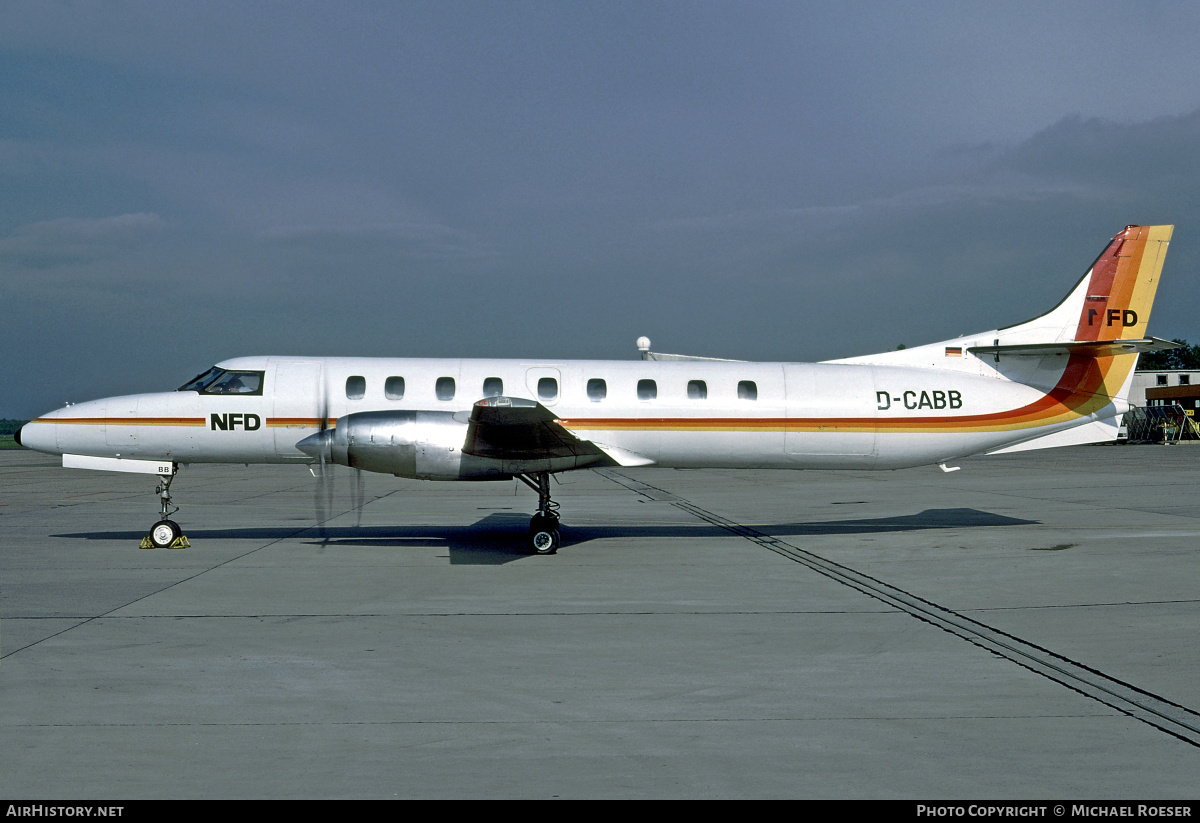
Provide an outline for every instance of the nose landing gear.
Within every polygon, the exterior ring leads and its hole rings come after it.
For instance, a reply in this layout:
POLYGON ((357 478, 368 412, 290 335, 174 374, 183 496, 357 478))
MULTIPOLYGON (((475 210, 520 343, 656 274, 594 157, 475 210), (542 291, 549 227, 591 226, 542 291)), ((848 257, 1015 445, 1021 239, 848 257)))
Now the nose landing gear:
POLYGON ((160 475, 160 480, 155 492, 160 497, 160 520, 153 525, 148 536, 142 539, 140 548, 145 549, 163 548, 178 549, 190 547, 190 541, 182 533, 180 526, 169 517, 180 509, 172 505, 170 493, 170 486, 178 470, 178 464, 171 463, 171 474, 160 475))
POLYGON ((538 511, 531 518, 527 542, 528 549, 532 554, 546 555, 555 554, 560 546, 558 504, 553 502, 549 495, 549 472, 540 472, 532 477, 525 475, 516 475, 520 480, 539 493, 538 511))

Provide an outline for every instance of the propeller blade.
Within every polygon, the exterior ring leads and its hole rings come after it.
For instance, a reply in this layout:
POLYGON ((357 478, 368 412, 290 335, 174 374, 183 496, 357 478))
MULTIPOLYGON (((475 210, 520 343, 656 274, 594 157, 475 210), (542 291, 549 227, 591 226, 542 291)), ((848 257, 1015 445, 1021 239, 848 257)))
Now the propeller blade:
POLYGON ((321 456, 318 462, 317 481, 314 491, 314 503, 315 517, 320 536, 324 539, 328 537, 324 523, 331 517, 333 500, 333 467, 321 456))
POLYGON ((318 399, 319 422, 317 432, 302 439, 296 446, 299 450, 315 459, 319 468, 317 475, 317 484, 314 490, 314 508, 319 533, 324 543, 328 538, 325 523, 332 515, 334 490, 333 485, 332 444, 333 431, 328 428, 328 418, 329 414, 327 394, 323 378, 320 382, 320 395, 318 399))
POLYGON ((362 469, 355 468, 355 482, 352 491, 352 504, 356 511, 356 527, 361 527, 362 521, 362 511, 365 504, 365 480, 362 469))

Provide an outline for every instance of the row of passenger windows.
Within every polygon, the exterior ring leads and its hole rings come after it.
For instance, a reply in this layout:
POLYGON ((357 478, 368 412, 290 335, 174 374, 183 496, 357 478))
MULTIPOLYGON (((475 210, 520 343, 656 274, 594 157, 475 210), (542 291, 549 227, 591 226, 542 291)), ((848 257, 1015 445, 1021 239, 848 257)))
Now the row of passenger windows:
MULTIPOLYGON (((541 377, 537 384, 537 395, 541 401, 555 401, 558 396, 558 381, 552 377, 541 377)), ((438 377, 435 383, 435 394, 438 400, 445 401, 453 400, 456 393, 456 383, 454 377, 438 377)), ((405 393, 405 379, 399 376, 390 376, 384 381, 384 396, 390 400, 401 400, 405 393)), ((366 394, 366 379, 362 376, 347 377, 345 388, 347 400, 362 400, 366 394)), ((604 401, 607 396, 607 382, 600 378, 592 378, 587 381, 586 387, 587 397, 594 402, 604 401)), ((658 395, 657 381, 650 379, 640 379, 636 389, 637 397, 642 400, 655 400, 658 395)), ((482 397, 501 396, 504 392, 502 378, 489 377, 484 379, 482 386, 482 397)), ((708 392, 706 381, 692 380, 687 383, 687 398, 694 400, 707 400, 708 392)), ((740 381, 737 385, 737 397, 743 400, 757 400, 757 389, 755 381, 740 381)))

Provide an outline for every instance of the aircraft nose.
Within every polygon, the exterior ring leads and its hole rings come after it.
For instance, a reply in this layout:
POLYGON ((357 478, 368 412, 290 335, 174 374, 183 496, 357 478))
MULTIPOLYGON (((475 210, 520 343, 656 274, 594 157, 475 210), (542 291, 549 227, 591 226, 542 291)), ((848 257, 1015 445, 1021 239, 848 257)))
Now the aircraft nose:
POLYGON ((40 416, 26 423, 14 439, 25 448, 49 454, 94 454, 96 449, 104 450, 105 419, 107 398, 68 405, 40 416))
POLYGON ((54 454, 61 453, 58 449, 58 438, 60 426, 56 425, 57 412, 52 413, 26 423, 21 428, 14 436, 15 442, 24 448, 42 452, 54 454))

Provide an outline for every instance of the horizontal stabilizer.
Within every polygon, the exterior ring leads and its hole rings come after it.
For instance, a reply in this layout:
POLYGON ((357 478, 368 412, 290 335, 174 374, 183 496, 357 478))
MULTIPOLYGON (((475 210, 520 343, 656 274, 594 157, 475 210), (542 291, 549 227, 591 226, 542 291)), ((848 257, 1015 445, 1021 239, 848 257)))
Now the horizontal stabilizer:
POLYGON ((972 346, 967 348, 968 352, 977 356, 987 355, 1033 357, 1080 354, 1093 357, 1107 357, 1119 355, 1169 350, 1180 348, 1181 344, 1156 338, 1151 337, 1138 339, 1095 341, 1071 341, 1055 343, 972 346))

